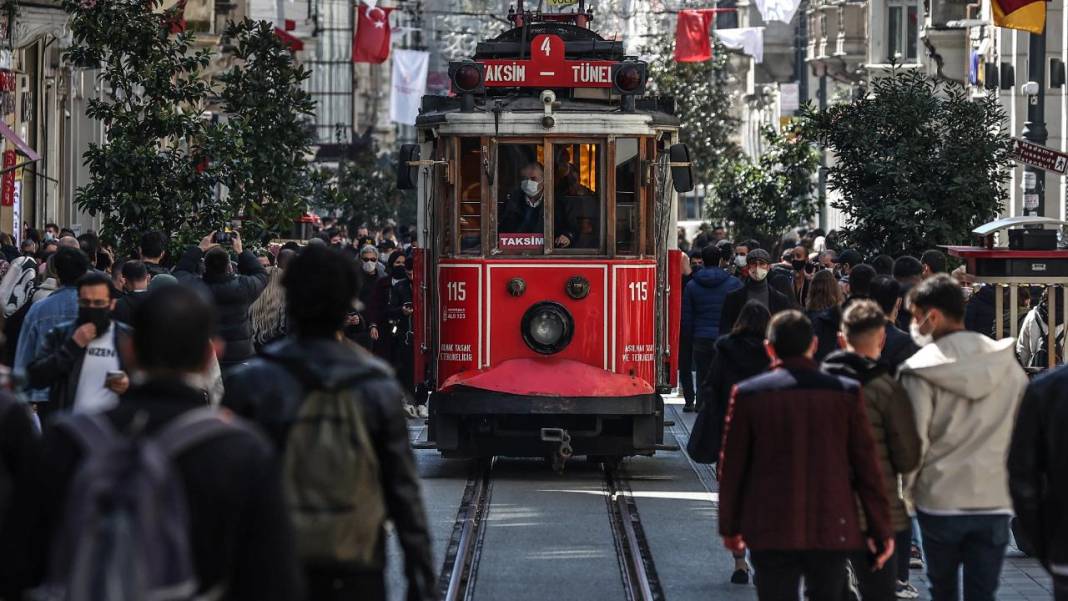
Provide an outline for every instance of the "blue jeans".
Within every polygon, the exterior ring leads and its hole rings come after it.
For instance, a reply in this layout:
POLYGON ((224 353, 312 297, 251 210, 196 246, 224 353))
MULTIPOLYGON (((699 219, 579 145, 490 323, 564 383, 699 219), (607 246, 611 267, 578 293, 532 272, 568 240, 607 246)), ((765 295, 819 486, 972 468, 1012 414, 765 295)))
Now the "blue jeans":
POLYGON ((963 587, 964 601, 994 601, 1007 545, 1009 541, 1009 515, 982 514, 951 516, 939 516, 918 512, 918 518, 920 526, 932 601, 958 601, 960 597, 960 571, 963 566, 963 587))

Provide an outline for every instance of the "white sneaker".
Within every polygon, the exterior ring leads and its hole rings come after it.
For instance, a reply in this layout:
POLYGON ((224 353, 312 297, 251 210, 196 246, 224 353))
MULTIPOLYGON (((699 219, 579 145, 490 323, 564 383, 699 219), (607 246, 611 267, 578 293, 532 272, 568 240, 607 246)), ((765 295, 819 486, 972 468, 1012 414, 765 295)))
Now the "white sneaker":
POLYGON ((428 410, 426 405, 417 405, 416 408, 417 416, 420 418, 428 418, 428 410))
POLYGON ((900 599, 916 599, 920 596, 918 591, 912 584, 907 582, 897 581, 896 592, 896 597, 900 599))
POLYGON ((405 402, 404 406, 404 410, 409 418, 418 418, 418 414, 416 408, 413 404, 405 402))

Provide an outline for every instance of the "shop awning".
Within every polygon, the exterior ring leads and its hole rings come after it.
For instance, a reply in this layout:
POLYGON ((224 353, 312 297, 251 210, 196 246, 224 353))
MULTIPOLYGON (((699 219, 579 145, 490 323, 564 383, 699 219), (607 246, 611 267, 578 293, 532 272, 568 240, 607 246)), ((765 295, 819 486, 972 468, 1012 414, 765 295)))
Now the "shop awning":
POLYGON ((38 161, 41 157, 23 140, 10 128, 0 120, 0 134, 5 139, 15 145, 19 152, 28 158, 30 163, 38 161))

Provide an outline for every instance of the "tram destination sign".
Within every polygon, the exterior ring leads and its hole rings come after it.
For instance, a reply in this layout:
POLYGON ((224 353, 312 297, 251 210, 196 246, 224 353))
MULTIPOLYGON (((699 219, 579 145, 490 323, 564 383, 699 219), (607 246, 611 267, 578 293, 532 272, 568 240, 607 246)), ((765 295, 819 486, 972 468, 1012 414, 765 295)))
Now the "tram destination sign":
POLYGON ((1068 154, 1018 138, 1013 138, 1012 154, 1014 159, 1022 164, 1063 175, 1068 171, 1068 154))
POLYGON ((484 65, 485 73, 484 86, 489 87, 583 88, 612 88, 612 66, 617 64, 613 61, 595 60, 570 60, 565 57, 565 41, 558 36, 549 34, 535 36, 531 43, 529 59, 485 59, 478 61, 484 65))

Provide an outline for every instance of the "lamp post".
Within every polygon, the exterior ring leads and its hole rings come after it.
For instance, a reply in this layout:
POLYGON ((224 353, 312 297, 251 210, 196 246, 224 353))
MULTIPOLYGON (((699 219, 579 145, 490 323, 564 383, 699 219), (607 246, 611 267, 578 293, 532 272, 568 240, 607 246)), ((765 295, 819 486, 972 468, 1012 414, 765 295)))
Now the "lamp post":
MULTIPOLYGON (((1044 34, 1030 33, 1029 37, 1028 56, 1028 81, 1024 90, 1028 97, 1027 119, 1022 132, 1023 137, 1032 143, 1045 146, 1048 134, 1044 116, 1046 47, 1044 34)), ((1045 216, 1045 170, 1030 166, 1024 166, 1022 183, 1024 215, 1045 216)))

